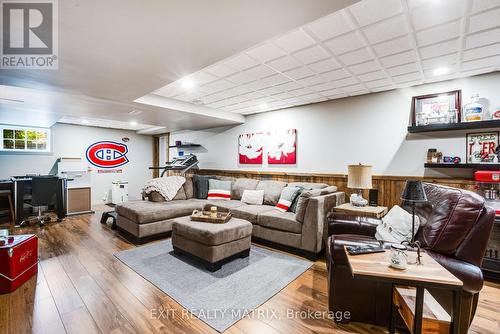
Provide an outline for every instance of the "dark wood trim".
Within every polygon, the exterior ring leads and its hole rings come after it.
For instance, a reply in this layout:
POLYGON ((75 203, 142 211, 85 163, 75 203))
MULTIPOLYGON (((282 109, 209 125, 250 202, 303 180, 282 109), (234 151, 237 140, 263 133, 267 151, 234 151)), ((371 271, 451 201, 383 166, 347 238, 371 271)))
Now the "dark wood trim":
MULTIPOLYGON (((152 166, 154 167, 158 167, 159 165, 159 137, 157 136, 153 136, 152 139, 152 151, 153 149, 152 155, 153 153, 152 160, 152 166)), ((159 170, 157 169, 153 169, 153 178, 155 178, 159 177, 159 170)))

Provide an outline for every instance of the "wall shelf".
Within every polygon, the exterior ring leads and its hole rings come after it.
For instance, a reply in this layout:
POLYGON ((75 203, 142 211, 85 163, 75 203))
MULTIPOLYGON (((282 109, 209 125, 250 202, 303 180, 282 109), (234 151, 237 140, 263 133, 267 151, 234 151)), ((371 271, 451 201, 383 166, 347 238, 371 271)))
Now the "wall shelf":
POLYGON ((199 144, 183 144, 179 145, 172 145, 168 147, 171 148, 184 148, 182 149, 197 148, 202 146, 199 144))
POLYGON ((466 169, 489 170, 500 170, 500 164, 496 163, 490 163, 492 164, 486 163, 482 164, 478 163, 461 163, 457 164, 447 163, 425 163, 424 166, 426 168, 438 168, 461 169, 466 169))
POLYGON ((420 126, 408 126, 408 133, 421 133, 441 131, 446 131, 469 130, 479 129, 496 128, 500 128, 500 120, 488 120, 484 121, 470 122, 447 124, 435 124, 420 126))

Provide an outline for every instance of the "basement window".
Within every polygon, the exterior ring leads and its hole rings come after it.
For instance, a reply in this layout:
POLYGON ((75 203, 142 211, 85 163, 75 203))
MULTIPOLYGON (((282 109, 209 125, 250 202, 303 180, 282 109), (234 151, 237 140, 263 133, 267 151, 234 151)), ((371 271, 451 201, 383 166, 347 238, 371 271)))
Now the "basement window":
POLYGON ((0 151, 7 152, 50 152, 50 129, 46 128, 31 128, 7 126, 0 125, 0 151))

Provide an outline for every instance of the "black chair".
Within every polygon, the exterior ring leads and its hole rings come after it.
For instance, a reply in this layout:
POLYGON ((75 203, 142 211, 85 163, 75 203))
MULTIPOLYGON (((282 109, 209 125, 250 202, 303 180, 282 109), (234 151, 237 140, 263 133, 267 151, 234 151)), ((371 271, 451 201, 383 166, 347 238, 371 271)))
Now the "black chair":
MULTIPOLYGON (((50 217, 42 217, 42 207, 55 205, 57 201, 58 181, 59 178, 56 176, 47 175, 49 176, 36 176, 32 177, 32 194, 31 205, 38 208, 37 221, 41 227, 46 223, 50 221, 50 217)), ((24 221, 22 225, 28 225, 24 221)))

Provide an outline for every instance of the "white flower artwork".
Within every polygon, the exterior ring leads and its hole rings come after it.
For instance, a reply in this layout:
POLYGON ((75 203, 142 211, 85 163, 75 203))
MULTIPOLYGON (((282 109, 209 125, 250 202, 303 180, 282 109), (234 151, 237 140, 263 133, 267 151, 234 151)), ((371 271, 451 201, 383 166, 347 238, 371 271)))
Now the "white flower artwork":
POLYGON ((289 129, 287 130, 282 130, 270 132, 268 134, 267 146, 268 154, 268 164, 296 164, 296 129, 289 129))
POLYGON ((243 134, 239 136, 239 164, 262 164, 263 158, 263 137, 264 137, 262 133, 254 133, 250 134, 243 134))

